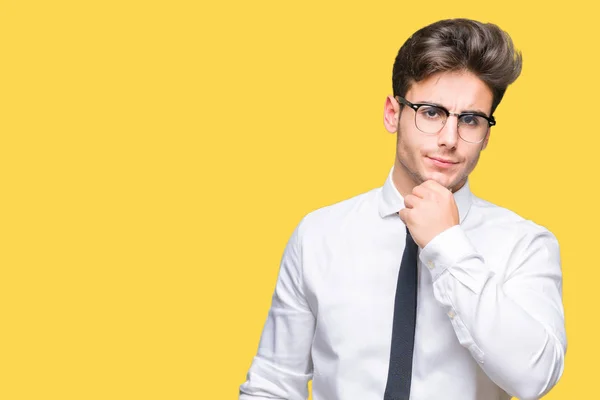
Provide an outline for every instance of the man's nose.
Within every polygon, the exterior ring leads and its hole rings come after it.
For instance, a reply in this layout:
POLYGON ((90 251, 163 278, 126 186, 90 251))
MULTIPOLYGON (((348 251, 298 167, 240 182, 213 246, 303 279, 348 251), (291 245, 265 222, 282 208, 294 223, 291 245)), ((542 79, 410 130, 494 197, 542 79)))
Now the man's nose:
POLYGON ((442 129, 438 134, 438 146, 442 146, 450 148, 455 148, 457 144, 459 139, 458 128, 458 120, 456 116, 450 115, 447 119, 442 129))

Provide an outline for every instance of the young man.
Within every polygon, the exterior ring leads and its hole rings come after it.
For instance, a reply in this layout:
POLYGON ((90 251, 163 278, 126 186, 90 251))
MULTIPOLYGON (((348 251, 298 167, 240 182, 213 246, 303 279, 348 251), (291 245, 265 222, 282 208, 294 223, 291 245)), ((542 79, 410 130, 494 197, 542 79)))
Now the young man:
POLYGON ((313 400, 430 400, 445 399, 476 400, 537 399, 549 391, 562 376, 567 343, 564 323, 561 268, 558 242, 550 231, 509 211, 476 197, 469 189, 468 179, 489 139, 494 120, 493 114, 508 87, 521 72, 521 55, 514 50, 510 37, 496 26, 463 19, 439 21, 416 32, 400 49, 393 68, 393 95, 385 99, 384 124, 389 133, 397 133, 396 159, 384 186, 308 214, 296 228, 285 249, 271 306, 258 349, 240 393, 240 400, 273 399, 299 400, 307 398, 307 382, 313 378, 313 400))

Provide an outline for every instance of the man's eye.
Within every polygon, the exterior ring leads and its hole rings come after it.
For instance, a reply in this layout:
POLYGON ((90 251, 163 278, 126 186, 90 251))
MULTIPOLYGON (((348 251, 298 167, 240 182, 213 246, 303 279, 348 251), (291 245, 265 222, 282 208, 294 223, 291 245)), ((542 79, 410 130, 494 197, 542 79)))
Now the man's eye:
POLYGON ((433 107, 422 107, 420 111, 420 114, 426 118, 431 119, 440 119, 443 115, 442 111, 437 108, 433 107))
POLYGON ((474 126, 479 126, 482 122, 483 118, 473 115, 466 115, 461 117, 461 124, 476 127, 474 126))

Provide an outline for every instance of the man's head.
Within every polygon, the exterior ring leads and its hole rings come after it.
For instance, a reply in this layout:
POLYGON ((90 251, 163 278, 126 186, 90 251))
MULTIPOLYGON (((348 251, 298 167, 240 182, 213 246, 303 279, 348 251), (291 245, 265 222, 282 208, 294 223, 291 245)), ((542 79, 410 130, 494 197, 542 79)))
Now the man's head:
POLYGON ((521 73, 522 57, 514 48, 510 36, 495 25, 464 19, 442 20, 419 30, 406 41, 398 53, 393 68, 393 96, 389 96, 386 101, 384 123, 389 132, 398 132, 394 182, 405 192, 428 179, 433 179, 454 192, 463 186, 468 176, 477 164, 480 152, 486 147, 489 139, 490 127, 494 124, 493 113, 500 102, 509 84, 513 83, 521 73), (421 103, 438 104, 441 108, 433 109, 421 103), (448 160, 451 164, 441 163, 435 160, 448 160))

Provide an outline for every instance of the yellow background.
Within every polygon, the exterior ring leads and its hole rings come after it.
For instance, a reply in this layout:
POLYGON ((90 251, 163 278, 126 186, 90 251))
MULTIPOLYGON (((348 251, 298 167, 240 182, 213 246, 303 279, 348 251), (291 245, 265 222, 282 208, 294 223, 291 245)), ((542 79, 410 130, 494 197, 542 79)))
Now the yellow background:
POLYGON ((523 76, 509 89, 496 114, 498 124, 471 180, 473 191, 481 197, 511 209, 553 230, 562 245, 564 296, 569 344, 563 378, 547 399, 596 398, 598 360, 600 356, 595 319, 598 314, 597 211, 598 132, 597 17, 584 1, 571 1, 555 6, 514 1, 490 2, 393 1, 377 2, 305 2, 33 1, 1 1, 0 7, 0 399, 235 399, 257 348, 284 246, 295 225, 308 212, 382 185, 393 160, 395 138, 383 129, 382 112, 385 96, 391 92, 391 68, 398 48, 414 30, 438 19, 463 16, 496 23, 509 32, 524 56, 523 76))

